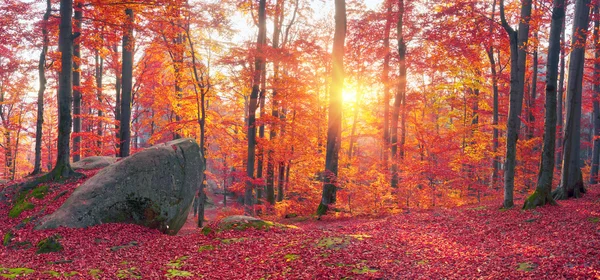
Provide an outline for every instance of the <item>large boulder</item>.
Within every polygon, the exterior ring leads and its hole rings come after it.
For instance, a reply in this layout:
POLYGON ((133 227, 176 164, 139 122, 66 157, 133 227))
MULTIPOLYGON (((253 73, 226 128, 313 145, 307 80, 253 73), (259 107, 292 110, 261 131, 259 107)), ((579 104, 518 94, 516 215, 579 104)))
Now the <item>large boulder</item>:
POLYGON ((107 167, 111 164, 115 163, 117 159, 116 157, 106 156, 91 156, 70 164, 73 169, 82 169, 87 170, 107 167))
POLYGON ((103 223, 117 222, 139 224, 147 227, 159 229, 162 233, 176 234, 186 221, 195 192, 201 184, 201 172, 203 164, 199 147, 193 139, 180 139, 150 147, 105 168, 77 188, 62 206, 55 212, 43 218, 36 229, 43 229, 54 228, 61 226, 72 227, 86 227, 103 223))

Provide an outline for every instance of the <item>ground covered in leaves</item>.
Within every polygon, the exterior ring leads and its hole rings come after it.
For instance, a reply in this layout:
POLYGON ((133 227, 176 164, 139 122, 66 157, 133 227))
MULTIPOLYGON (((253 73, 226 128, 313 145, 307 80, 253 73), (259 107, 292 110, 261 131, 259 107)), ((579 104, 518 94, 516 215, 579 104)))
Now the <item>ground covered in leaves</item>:
POLYGON ((3 246, 0 250, 0 278, 52 278, 151 279, 185 277, 216 279, 378 279, 454 279, 477 278, 491 279, 520 278, 553 279, 587 279, 600 277, 600 189, 594 188, 582 199, 561 202, 559 207, 545 207, 530 211, 514 209, 504 211, 495 205, 479 205, 460 208, 416 211, 381 218, 367 219, 296 219, 297 229, 274 227, 260 230, 256 229, 218 231, 214 222, 209 224, 208 229, 186 229, 185 234, 170 236, 135 225, 107 224, 84 229, 33 230, 34 216, 55 211, 81 181, 64 184, 51 184, 42 189, 22 195, 12 206, 0 205, 0 232, 3 237, 3 246), (42 248, 51 252, 41 253, 42 248))

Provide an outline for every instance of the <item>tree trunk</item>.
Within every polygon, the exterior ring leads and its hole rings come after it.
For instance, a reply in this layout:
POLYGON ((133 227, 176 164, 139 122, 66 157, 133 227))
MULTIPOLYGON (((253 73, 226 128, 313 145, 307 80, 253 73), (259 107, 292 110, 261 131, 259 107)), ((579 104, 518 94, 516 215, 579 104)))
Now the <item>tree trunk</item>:
POLYGON ((46 56, 48 49, 49 40, 48 35, 48 21, 51 14, 51 4, 50 0, 46 0, 46 11, 43 17, 42 28, 42 49, 38 66, 39 82, 39 87, 37 99, 37 112, 35 152, 34 169, 31 174, 34 175, 41 173, 42 170, 41 165, 41 159, 42 155, 41 153, 44 117, 43 119, 44 111, 44 94, 47 82, 45 72, 46 56))
POLYGON ((566 199, 572 197, 578 198, 585 192, 580 165, 580 136, 583 74, 584 68, 585 48, 589 18, 589 0, 577 0, 575 6, 575 13, 573 27, 573 33, 571 41, 572 47, 569 60, 569 78, 567 86, 566 121, 564 136, 564 142, 563 159, 561 173, 561 186, 553 193, 554 199, 566 199))
MULTIPOLYGON (((115 83, 115 122, 116 152, 116 156, 120 156, 120 145, 121 137, 120 132, 121 110, 121 103, 122 81, 122 70, 118 67, 118 63, 115 63, 116 66, 114 70, 116 78, 115 83)), ((113 47, 113 53, 115 54, 114 59, 118 61, 118 48, 116 44, 113 47)))
POLYGON ((72 116, 71 112, 73 83, 73 44, 72 23, 72 12, 73 14, 72 0, 60 0, 60 16, 59 41, 59 49, 61 53, 61 70, 58 83, 58 129, 57 152, 57 157, 55 166, 52 172, 54 178, 61 177, 69 177, 74 174, 70 164, 70 139, 72 124, 72 116))
POLYGON ((500 161, 500 157, 496 155, 499 147, 499 134, 498 125, 499 119, 498 115, 499 107, 499 97, 498 80, 498 76, 496 70, 496 65, 494 56, 493 52, 494 50, 492 46, 490 46, 487 51, 488 57, 490 62, 490 66, 492 77, 493 103, 493 114, 492 118, 493 132, 493 136, 492 151, 494 155, 492 162, 492 176, 491 185, 495 188, 498 180, 499 175, 500 161))
POLYGON ((96 56, 95 60, 96 68, 96 77, 97 99, 99 104, 97 115, 98 113, 98 124, 97 133, 98 137, 97 144, 97 155, 101 155, 103 151, 103 120, 102 101, 103 103, 102 92, 103 68, 103 59, 96 50, 96 56))
MULTIPOLYGON (((532 139, 535 135, 535 118, 534 114, 535 108, 535 104, 537 97, 538 59, 537 43, 535 43, 533 54, 532 77, 531 91, 529 100, 528 113, 528 122, 527 139, 532 139)), ((534 36, 536 38, 536 42, 538 36, 537 31, 534 36)))
MULTIPOLYGON (((600 159, 600 84, 594 82, 593 105, 593 123, 594 127, 593 138, 593 147, 591 169, 589 181, 590 185, 599 183, 598 179, 600 159)), ((594 34, 595 60, 594 67, 594 76, 597 80, 600 76, 600 40, 599 31, 600 27, 599 10, 597 3, 594 7, 594 12, 596 16, 594 23, 595 23, 594 34)))
POLYGON ((514 205, 513 197, 514 193, 514 183, 516 160, 516 149, 520 125, 520 118, 522 107, 524 91, 524 84, 526 60, 526 48, 522 46, 528 41, 529 31, 529 23, 532 7, 531 0, 523 0, 521 8, 521 12, 518 30, 515 30, 507 23, 504 12, 504 1, 500 0, 500 12, 502 24, 509 37, 510 41, 511 72, 510 83, 509 113, 507 122, 506 157, 505 162, 504 185, 504 197, 503 208, 512 208, 514 205))
MULTIPOLYGON (((81 132, 81 106, 82 96, 80 88, 81 86, 81 75, 80 65, 81 61, 80 44, 80 39, 74 39, 74 49, 73 56, 74 54, 73 67, 74 65, 73 74, 73 133, 76 135, 73 140, 73 162, 79 161, 81 157, 81 136, 79 135, 81 132)), ((82 12, 82 4, 80 1, 76 6, 74 15, 75 27, 75 32, 76 34, 81 32, 82 12)))
MULTIPOLYGON (((566 34, 565 36, 566 23, 567 22, 563 21, 562 31, 561 35, 560 68, 559 84, 558 88, 557 105, 557 134, 556 149, 557 153, 555 165, 555 169, 560 169, 562 164, 563 136, 564 129, 563 108, 564 85, 566 64, 565 61, 565 47, 566 45, 565 40, 566 34)), ((565 11, 568 4, 568 2, 565 2, 565 11)))
POLYGON ((248 108, 248 131, 247 135, 248 141, 248 155, 246 165, 246 176, 244 202, 244 211, 246 215, 254 215, 254 207, 253 209, 254 199, 253 190, 255 186, 254 179, 254 170, 256 146, 256 111, 259 91, 264 60, 263 47, 264 37, 266 36, 264 27, 266 22, 266 0, 260 0, 259 5, 259 31, 257 41, 257 52, 255 58, 255 64, 253 81, 253 85, 248 108))
MULTIPOLYGON (((399 8, 397 26, 398 47, 400 68, 399 79, 396 92, 391 122, 391 160, 392 158, 391 171, 392 175, 391 182, 391 188, 397 188, 399 179, 398 170, 398 160, 404 156, 398 156, 398 149, 399 145, 398 140, 398 125, 401 106, 405 103, 406 77, 406 44, 404 40, 403 33, 404 1, 405 0, 399 0, 398 2, 399 8)), ((402 110, 403 119, 401 123, 403 136, 405 134, 405 129, 404 120, 405 110, 402 110)), ((401 151, 403 154, 403 147, 401 151)))
POLYGON ((387 10, 383 44, 385 54, 384 58, 383 67, 382 80, 384 84, 384 91, 383 104, 384 108, 383 131, 383 157, 384 167, 386 171, 388 167, 390 143, 390 105, 389 107, 390 99, 390 80, 389 78, 391 54, 390 49, 390 35, 392 20, 392 0, 386 0, 387 10))
POLYGON ((346 34, 346 5, 345 0, 335 0, 335 28, 332 53, 332 70, 331 93, 329 103, 329 112, 326 151, 324 179, 322 198, 317 210, 317 214, 319 217, 326 214, 330 204, 335 203, 336 197, 339 152, 341 144, 342 106, 342 93, 344 81, 344 67, 343 62, 345 38, 346 34))
POLYGON ((130 145, 131 131, 130 127, 131 123, 132 83, 133 59, 134 42, 133 33, 134 14, 133 10, 128 8, 125 12, 127 16, 126 28, 123 35, 122 58, 122 83, 121 108, 120 113, 121 113, 119 134, 120 136, 120 144, 119 157, 127 157, 130 153, 130 145))
POLYGON ((554 0, 553 6, 547 61, 545 110, 545 117, 543 143, 543 147, 537 184, 535 192, 525 201, 523 209, 530 209, 547 204, 555 204, 551 194, 553 176, 554 172, 556 127, 557 109, 556 103, 558 70, 560 53, 560 40, 561 30, 564 22, 565 14, 564 0, 554 0))
MULTIPOLYGON (((274 182, 275 176, 275 164, 273 154, 274 153, 272 144, 267 153, 266 192, 267 202, 273 205, 275 202, 274 182)), ((274 84, 272 92, 272 109, 271 114, 273 120, 279 120, 279 99, 278 95, 279 78, 280 62, 275 56, 273 60, 273 84, 274 84)), ((279 44, 284 12, 284 0, 279 0, 276 2, 273 28, 273 37, 272 44, 274 51, 280 48, 279 44)), ((269 136, 271 143, 275 143, 277 136, 276 124, 272 122, 269 136)), ((279 198, 278 194, 277 198, 279 198)))

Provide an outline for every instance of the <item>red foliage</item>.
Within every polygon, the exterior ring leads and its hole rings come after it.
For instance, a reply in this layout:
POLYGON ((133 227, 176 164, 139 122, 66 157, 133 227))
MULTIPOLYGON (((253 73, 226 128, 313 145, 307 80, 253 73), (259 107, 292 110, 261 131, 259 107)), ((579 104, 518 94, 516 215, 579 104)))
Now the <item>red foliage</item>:
MULTIPOLYGON (((423 210, 375 219, 342 218, 325 217, 322 221, 308 221, 298 224, 301 229, 280 229, 212 232, 206 236, 198 229, 188 228, 177 236, 169 236, 136 225, 106 224, 83 229, 60 228, 55 230, 35 231, 29 222, 24 228, 13 231, 16 242, 28 240, 34 245, 42 239, 55 234, 61 235, 60 243, 66 248, 60 253, 35 254, 36 247, 19 250, 4 248, 0 252, 0 262, 4 268, 27 267, 36 271, 26 277, 47 278, 51 271, 63 274, 75 271, 85 278, 90 276, 90 270, 100 269, 100 278, 112 278, 136 275, 149 279, 166 278, 173 270, 189 272, 196 277, 204 276, 213 279, 257 279, 262 278, 287 279, 314 279, 351 277, 355 279, 434 279, 495 278, 579 279, 599 277, 600 222, 600 191, 596 188, 582 199, 562 202, 560 207, 543 207, 533 211, 508 210, 500 212, 495 205, 472 206, 445 210, 423 210)), ((47 214, 62 204, 67 194, 54 201, 55 196, 63 190, 72 191, 82 180, 62 185, 50 185, 52 193, 42 200, 31 199, 35 205, 48 205, 47 214)), ((40 210, 36 208, 22 213, 19 219, 1 218, 0 233, 4 234, 21 220, 40 210)), ((8 207, 1 206, 0 216, 7 217, 8 207)), ((208 226, 214 229, 216 224, 212 221, 208 226)))

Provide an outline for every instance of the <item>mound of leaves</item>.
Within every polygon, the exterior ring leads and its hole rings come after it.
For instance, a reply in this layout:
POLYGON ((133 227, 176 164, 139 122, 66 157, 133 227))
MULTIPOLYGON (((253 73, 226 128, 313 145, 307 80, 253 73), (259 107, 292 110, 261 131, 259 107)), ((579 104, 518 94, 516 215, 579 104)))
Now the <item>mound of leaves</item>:
MULTIPOLYGON (((320 221, 309 221, 296 224, 303 229, 295 230, 273 227, 267 230, 250 227, 243 230, 219 230, 217 223, 209 223, 208 230, 197 229, 185 235, 169 236, 137 225, 117 224, 106 224, 83 229, 62 228, 36 232, 30 223, 15 230, 16 220, 6 218, 10 210, 6 207, 0 210, 0 229, 3 235, 11 229, 11 242, 28 242, 35 244, 57 235, 63 251, 36 254, 36 245, 25 248, 3 248, 0 252, 0 275, 7 277, 24 277, 34 279, 56 277, 65 278, 70 277, 110 279, 159 279, 179 277, 221 279, 361 279, 450 279, 483 278, 589 279, 599 277, 600 261, 600 192, 593 188, 582 199, 561 201, 559 207, 544 207, 531 211, 515 209, 500 211, 496 205, 483 205, 447 210, 414 211, 410 213, 375 219, 349 219, 337 220, 326 217, 320 221)), ((52 201, 52 197, 68 188, 74 189, 78 183, 68 186, 50 186, 42 204, 34 197, 29 198, 36 208, 22 212, 19 219, 27 218, 42 205, 50 212, 62 198, 52 201)))

